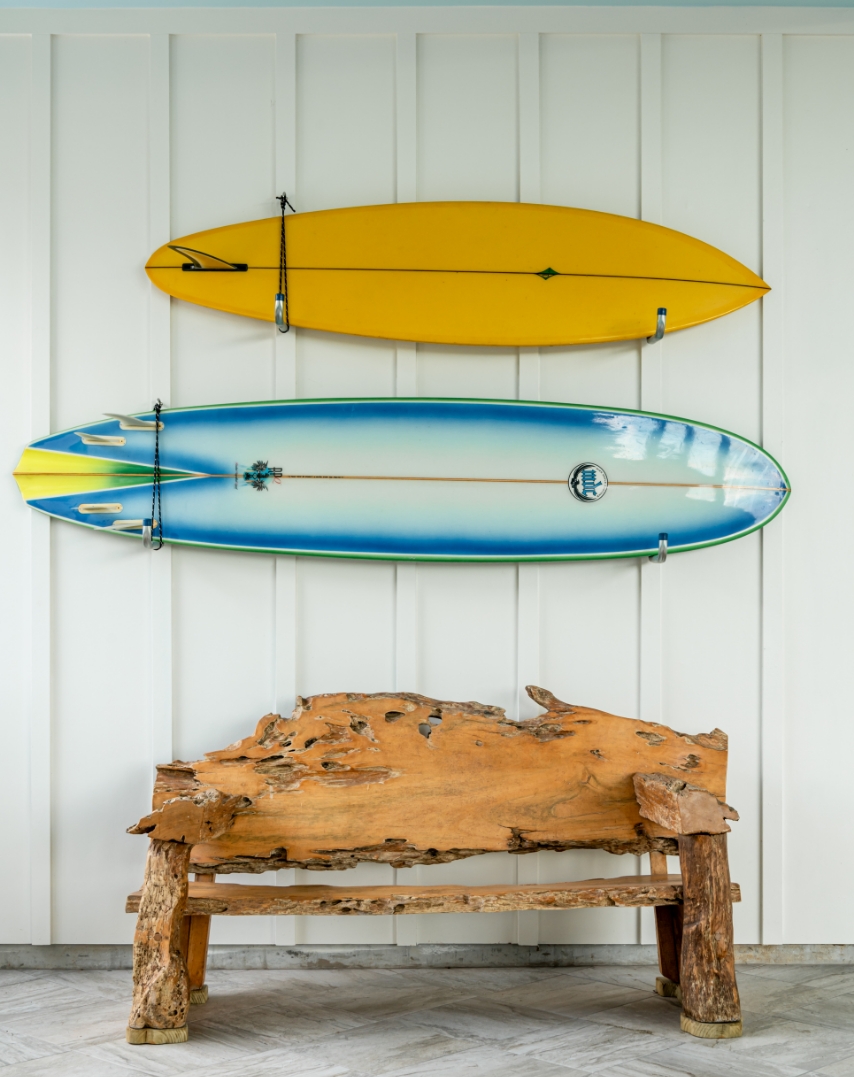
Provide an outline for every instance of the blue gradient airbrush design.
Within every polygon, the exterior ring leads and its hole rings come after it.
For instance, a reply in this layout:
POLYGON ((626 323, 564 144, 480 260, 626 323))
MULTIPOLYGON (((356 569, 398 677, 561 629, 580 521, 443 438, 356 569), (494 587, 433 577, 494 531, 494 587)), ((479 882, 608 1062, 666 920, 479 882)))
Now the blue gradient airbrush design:
MULTIPOLYGON (((189 476, 162 485, 165 540, 178 543, 285 553, 429 560, 540 560, 636 556, 657 551, 660 533, 667 532, 671 552, 724 542, 761 527, 779 511, 789 495, 787 479, 774 460, 751 442, 716 428, 653 414, 569 405, 499 401, 366 399, 358 400, 277 402, 165 411, 160 463, 189 476), (584 504, 572 497, 565 482, 572 468, 587 460, 603 466, 611 485, 601 501, 584 504), (283 469, 285 475, 367 476, 363 478, 284 478, 259 492, 243 481, 243 471, 258 459, 283 469), (447 478, 551 480, 555 482, 447 482, 447 478), (439 481, 411 481, 418 475, 439 481)), ((108 420, 36 441, 31 447, 151 465, 154 439, 150 432, 121 431, 127 443, 122 447, 85 446, 76 433, 119 434, 119 422, 108 420)), ((114 517, 83 517, 76 509, 84 501, 120 501, 122 519, 151 516, 151 485, 140 485, 87 496, 77 494, 31 500, 32 507, 87 526, 108 527, 114 517)))

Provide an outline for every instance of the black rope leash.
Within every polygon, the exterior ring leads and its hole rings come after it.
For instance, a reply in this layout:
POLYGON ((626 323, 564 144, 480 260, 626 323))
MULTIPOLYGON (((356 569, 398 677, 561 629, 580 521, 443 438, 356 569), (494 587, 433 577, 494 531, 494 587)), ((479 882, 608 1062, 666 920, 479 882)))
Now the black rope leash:
POLYGON ((296 212, 284 191, 278 198, 281 208, 280 251, 279 272, 279 286, 275 306, 275 320, 280 332, 287 333, 290 328, 288 294, 287 263, 285 217, 286 207, 290 208, 292 212, 296 212))
POLYGON ((152 550, 158 550, 163 547, 163 522, 161 496, 161 473, 159 439, 159 434, 161 425, 160 418, 162 403, 159 397, 154 406, 155 422, 155 442, 153 468, 152 501, 151 524, 153 533, 156 527, 156 546, 152 537, 152 550))

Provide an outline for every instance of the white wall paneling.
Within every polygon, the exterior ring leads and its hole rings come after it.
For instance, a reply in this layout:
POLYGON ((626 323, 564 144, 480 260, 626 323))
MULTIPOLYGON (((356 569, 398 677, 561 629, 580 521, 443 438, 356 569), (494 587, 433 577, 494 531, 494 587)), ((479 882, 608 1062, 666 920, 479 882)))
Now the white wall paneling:
MULTIPOLYGON (((761 940, 767 944, 783 943, 783 890, 784 808, 783 765, 785 694, 783 540, 784 518, 761 534, 762 588, 761 627, 762 655, 760 759, 761 787, 761 940)), ((775 33, 761 35, 762 105, 762 274, 776 285, 773 291, 762 300, 762 445, 779 460, 783 460, 784 415, 783 410, 784 361, 783 350, 784 245, 783 152, 783 35, 775 33)))
POLYGON ((783 557, 785 615, 784 724, 768 731, 769 737, 783 735, 783 936, 813 941, 846 937, 853 929, 843 900, 817 903, 811 897, 814 881, 798 859, 807 841, 823 875, 829 872, 840 895, 854 883, 854 862, 840 852, 836 820, 850 817, 854 787, 847 776, 854 732, 849 716, 849 661, 854 635, 850 612, 854 573, 850 553, 851 504, 837 493, 845 487, 843 474, 849 455, 851 401, 854 388, 851 335, 851 283, 854 272, 854 216, 852 210, 854 115, 847 104, 854 92, 854 37, 802 36, 783 39, 783 342, 783 457, 796 494, 785 518, 783 557), (820 554, 810 555, 818 540, 820 554))
MULTIPOLYGON (((150 561, 151 755, 152 770, 157 763, 173 758, 172 668, 172 550, 164 545, 150 561)), ((169 34, 152 34, 149 39, 148 159, 149 166, 148 187, 149 249, 156 249, 171 239, 170 220, 170 133, 169 34)), ((149 288, 149 405, 159 399, 168 408, 171 397, 171 299, 157 289, 149 288)))
MULTIPOLYGON (((7 408, 0 441, 7 474, 27 440, 112 411, 244 400, 320 396, 470 396, 552 400, 660 410, 732 429, 764 444, 789 470, 796 493, 784 515, 758 536, 656 565, 631 561, 533 565, 417 565, 282 558, 183 550, 146 554, 135 543, 51 523, 26 509, 8 481, 0 492, 0 594, 6 611, 0 669, 10 719, 0 771, 16 823, 3 834, 5 860, 30 866, 0 892, 2 942, 112 943, 132 937, 122 898, 140 879, 145 844, 123 831, 146 808, 154 762, 192 757, 247 735, 264 712, 290 710, 298 693, 395 689, 503 705, 513 717, 537 713, 523 686, 539 682, 566 699, 699 732, 719 726, 731 735, 731 798, 743 817, 730 838, 733 872, 744 888, 736 932, 740 942, 854 942, 844 903, 854 868, 835 851, 828 820, 850 814, 847 666, 854 581, 845 544, 852 516, 842 490, 852 366, 848 309, 854 274, 854 217, 850 214, 854 13, 769 9, 448 8, 0 11, 0 227, 9 256, 0 267, 0 376, 7 408), (171 301, 150 287, 141 269, 149 252, 173 235, 277 213, 283 189, 299 210, 413 199, 496 199, 576 205, 657 221, 712 242, 763 274, 775 290, 760 304, 650 346, 638 343, 555 349, 460 349, 290 331, 171 301), (827 883, 819 900, 799 867, 807 841, 827 883)), ((628 909, 571 913, 379 919, 219 919, 215 943, 650 942, 651 920, 628 909)), ((365 864, 353 881, 540 881, 631 872, 636 865, 597 851, 479 859, 405 871, 365 864)), ((278 882, 318 880, 307 873, 279 872, 278 882)))
MULTIPOLYGON (((19 513, 20 499, 12 481, 0 484, 0 601, 0 681, 4 706, 0 718, 4 750, 0 758, 0 778, 9 815, 3 847, 3 860, 19 869, 7 871, 0 893, 0 916, 12 941, 50 942, 50 725, 48 682, 49 642, 49 552, 44 541, 49 535, 49 521, 19 513)), ((0 264, 0 367, 7 414, 0 430, 0 452, 8 472, 15 463, 23 444, 49 425, 49 356, 42 333, 49 328, 49 131, 49 42, 45 39, 36 43, 36 65, 33 71, 33 42, 28 35, 0 37, 0 163, 0 234, 5 255, 0 264)))
MULTIPOLYGON (((29 659, 28 706, 30 727, 30 891, 31 941, 35 944, 49 944, 52 940, 52 859, 53 761, 52 718, 53 676, 51 570, 51 521, 34 514, 29 521, 30 532, 29 659)), ((51 425, 51 332, 52 328, 51 247, 51 150, 52 36, 43 33, 32 36, 30 57, 31 79, 29 90, 29 190, 26 204, 29 211, 30 326, 30 370, 29 403, 31 436, 51 425)))
MULTIPOLYGON (((52 425, 59 430, 109 411, 128 412, 149 406, 151 383, 149 362, 150 296, 142 266, 150 249, 149 210, 149 97, 151 81, 149 38, 145 35, 53 35, 51 63, 51 365, 52 425)), ((51 555, 52 707, 52 847, 54 940, 85 943, 96 937, 112 943, 127 938, 127 922, 120 905, 126 885, 138 877, 139 853, 112 842, 117 822, 134 813, 151 783, 150 564, 135 542, 109 542, 109 536, 52 526, 51 555), (97 877, 104 904, 92 898, 92 884, 97 877)))

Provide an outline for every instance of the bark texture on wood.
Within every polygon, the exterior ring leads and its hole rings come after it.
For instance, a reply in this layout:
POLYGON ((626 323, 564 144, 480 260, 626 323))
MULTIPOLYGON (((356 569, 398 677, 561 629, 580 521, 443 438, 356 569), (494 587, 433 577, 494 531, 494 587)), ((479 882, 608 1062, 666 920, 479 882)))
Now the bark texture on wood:
POLYGON ((248 798, 240 796, 231 796, 213 789, 205 789, 200 792, 165 800, 161 806, 126 831, 132 834, 147 834, 154 839, 185 843, 191 845, 217 838, 227 831, 233 824, 235 812, 250 806, 248 798))
POLYGON ((683 904, 673 906, 657 906, 655 910, 656 932, 659 967, 662 976, 677 985, 680 981, 680 974, 683 927, 683 904))
MULTIPOLYGON (((153 839, 150 844, 134 942, 134 990, 129 1029, 176 1029, 185 1025, 189 998, 189 980, 185 961, 181 949, 181 934, 188 889, 188 869, 190 845, 153 839)), ((129 1042, 160 1042, 162 1041, 133 1039, 129 1042)))
POLYGON ((709 790, 668 775, 639 773, 634 775, 634 786, 641 816, 677 834, 714 834, 730 832, 726 819, 738 820, 738 813, 727 804, 723 803, 709 790))
MULTIPOLYGON (((598 907, 678 906, 682 899, 681 876, 633 876, 563 883, 474 886, 299 886, 285 887, 190 883, 187 912, 195 918, 200 915, 398 915, 428 912, 490 912, 598 907)), ((128 896, 127 911, 132 912, 139 906, 139 893, 128 896)), ((740 900, 738 887, 733 885, 730 900, 740 900)))
POLYGON ((717 796, 725 795, 727 739, 721 731, 691 737, 662 726, 563 703, 543 689, 529 687, 529 695, 547 709, 543 715, 517 723, 500 708, 480 704, 445 702, 413 694, 330 694, 301 699, 290 718, 266 715, 253 735, 195 763, 177 762, 158 768, 153 812, 137 829, 155 825, 151 833, 190 836, 189 823, 156 812, 177 798, 183 805, 208 791, 252 803, 237 810, 232 827, 218 836, 200 837, 191 857, 195 871, 262 872, 277 868, 344 869, 369 860, 401 867, 445 862, 492 851, 531 852, 543 849, 602 848, 616 853, 677 852, 673 833, 640 816, 631 776, 661 768, 696 779, 717 796))
POLYGON ((679 836, 679 848, 683 882, 684 915, 680 977, 684 1014, 689 1020, 703 1024, 741 1021, 741 1011, 735 973, 731 889, 725 834, 698 834, 679 836))

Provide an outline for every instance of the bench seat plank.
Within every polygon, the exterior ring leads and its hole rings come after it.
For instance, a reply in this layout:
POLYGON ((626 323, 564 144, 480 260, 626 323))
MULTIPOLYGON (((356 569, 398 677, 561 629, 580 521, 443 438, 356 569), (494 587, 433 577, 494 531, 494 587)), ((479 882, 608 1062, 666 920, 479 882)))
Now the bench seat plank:
MULTIPOLYGON (((626 907, 676 905, 682 902, 682 879, 680 875, 636 876, 545 884, 503 884, 483 886, 340 886, 318 885, 296 886, 263 886, 231 884, 190 883, 185 915, 391 915, 446 912, 542 911, 594 907, 626 907)), ((138 912, 141 890, 128 896, 126 912, 138 912)), ((737 884, 731 884, 732 901, 740 901, 740 890, 737 884)))

